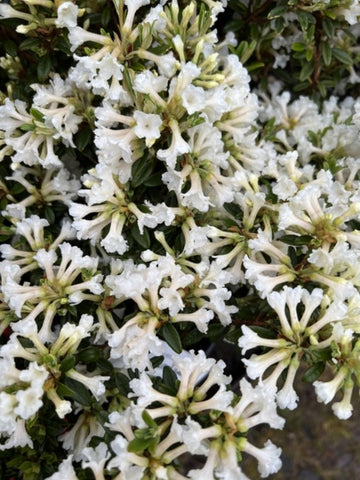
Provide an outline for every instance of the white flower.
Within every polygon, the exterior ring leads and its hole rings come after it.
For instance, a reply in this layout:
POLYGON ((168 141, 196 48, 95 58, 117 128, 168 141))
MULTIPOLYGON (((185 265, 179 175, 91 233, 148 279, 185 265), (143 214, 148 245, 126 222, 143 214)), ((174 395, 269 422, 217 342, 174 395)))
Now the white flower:
POLYGON ((14 413, 18 415, 22 418, 26 420, 33 416, 39 410, 43 404, 42 397, 43 393, 42 389, 38 389, 34 387, 30 387, 26 389, 18 391, 15 396, 18 404, 14 409, 14 413))
POLYGON ((332 400, 337 392, 342 386, 347 375, 348 371, 346 367, 344 367, 339 369, 339 370, 335 376, 332 380, 327 382, 317 381, 313 383, 318 402, 321 402, 327 404, 332 400))
MULTIPOLYGON (((163 353, 162 343, 154 332, 154 323, 158 319, 150 320, 141 327, 137 325, 137 319, 131 319, 121 328, 108 336, 108 343, 111 348, 110 359, 116 366, 142 370, 152 368, 150 360, 152 356, 157 356, 163 353)), ((139 319, 139 325, 143 321, 139 319)))
POLYGON ((92 471, 95 477, 100 479, 103 475, 105 464, 111 455, 105 443, 101 443, 95 448, 86 447, 82 452, 82 456, 83 460, 81 465, 83 469, 90 468, 92 471))
POLYGON ((205 91, 203 88, 194 86, 195 85, 190 84, 182 91, 181 97, 183 105, 186 109, 189 115, 203 110, 205 105, 205 91))
POLYGON ((67 459, 63 460, 59 467, 58 472, 55 473, 49 477, 46 478, 46 480, 78 480, 78 478, 74 469, 72 465, 72 459, 73 455, 69 455, 67 459))
POLYGON ((136 110, 133 115, 133 116, 136 121, 136 125, 134 128, 134 132, 138 138, 145 138, 147 147, 150 147, 154 143, 156 139, 160 137, 160 128, 162 124, 162 120, 160 116, 156 114, 145 113, 140 111, 136 110))
POLYGON ((282 462, 280 458, 281 452, 281 448, 277 447, 269 440, 264 444, 264 448, 260 449, 251 444, 245 439, 242 450, 256 458, 258 462, 258 470, 262 478, 264 478, 270 475, 279 471, 282 465, 282 462))
POLYGON ((122 28, 123 28, 125 32, 129 32, 131 30, 135 14, 137 10, 143 6, 150 4, 150 0, 125 0, 124 3, 125 4, 127 8, 127 12, 125 22, 122 28))
POLYGON ((354 386, 352 381, 347 381, 344 387, 344 394, 343 398, 340 402, 336 402, 332 404, 332 409, 335 415, 340 419, 345 420, 351 417, 353 409, 353 407, 351 403, 351 399, 353 391, 353 386, 354 386))
POLYGON ((88 388, 97 400, 99 400, 101 396, 105 393, 106 388, 104 382, 110 378, 109 376, 105 376, 85 374, 79 372, 73 369, 66 371, 66 374, 68 377, 81 383, 87 388, 88 388))
POLYGON ((190 147, 188 143, 184 139, 181 134, 178 122, 172 117, 169 122, 169 127, 172 133, 170 146, 166 149, 161 149, 157 151, 157 157, 166 163, 169 169, 174 169, 177 157, 190 151, 190 147))
POLYGON ((257 333, 250 328, 245 325, 241 327, 243 335, 239 338, 238 343, 239 347, 243 350, 242 351, 243 356, 249 350, 261 346, 265 346, 275 348, 280 348, 284 347, 288 344, 287 340, 283 338, 277 339, 272 339, 264 338, 260 337, 257 333))

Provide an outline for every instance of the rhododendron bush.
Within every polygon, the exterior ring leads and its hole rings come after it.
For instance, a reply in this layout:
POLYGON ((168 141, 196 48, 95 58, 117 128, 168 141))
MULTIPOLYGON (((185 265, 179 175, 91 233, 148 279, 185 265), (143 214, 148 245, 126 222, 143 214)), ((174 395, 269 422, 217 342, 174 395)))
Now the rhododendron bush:
POLYGON ((318 402, 331 405, 334 415, 345 420, 351 416, 360 381, 360 129, 359 70, 360 5, 358 0, 221 1, 209 0, 12 0, 0 2, 0 239, 0 333, 0 444, 1 478, 33 480, 121 480, 248 479, 241 460, 248 455, 255 457, 261 478, 281 469, 281 449, 271 441, 271 429, 284 429, 282 410, 298 407, 298 379, 313 384, 318 402), (248 438, 248 432, 262 424, 269 425, 269 439, 262 445, 248 438), (225 351, 233 349, 237 363, 231 366, 225 351))

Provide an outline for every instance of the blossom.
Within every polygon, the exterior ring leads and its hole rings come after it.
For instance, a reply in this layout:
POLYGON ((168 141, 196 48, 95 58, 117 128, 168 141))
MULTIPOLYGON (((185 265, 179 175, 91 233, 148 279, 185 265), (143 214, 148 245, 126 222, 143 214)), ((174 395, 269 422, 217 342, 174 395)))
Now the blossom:
POLYGON ((136 121, 136 125, 134 129, 135 135, 139 138, 145 138, 147 147, 150 147, 154 143, 156 139, 160 137, 160 127, 162 124, 162 120, 160 116, 155 114, 150 114, 144 113, 140 111, 135 111, 133 115, 136 121))
POLYGON ((63 3, 58 7, 57 14, 57 18, 56 22, 57 26, 61 27, 74 28, 77 24, 77 18, 79 11, 78 7, 74 4, 69 1, 63 3))
POLYGON ((72 459, 73 455, 69 455, 65 460, 63 460, 59 467, 58 471, 49 477, 46 478, 46 480, 62 480, 65 478, 68 480, 78 480, 78 478, 72 464, 72 459))

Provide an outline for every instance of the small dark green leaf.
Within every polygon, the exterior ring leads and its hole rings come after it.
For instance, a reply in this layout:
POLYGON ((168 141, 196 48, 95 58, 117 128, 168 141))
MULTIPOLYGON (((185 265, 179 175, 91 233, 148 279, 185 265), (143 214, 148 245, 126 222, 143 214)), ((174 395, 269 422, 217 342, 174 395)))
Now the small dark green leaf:
POLYGON ((299 77, 300 82, 302 82, 309 78, 312 73, 313 73, 314 69, 314 63, 312 62, 308 62, 304 64, 300 72, 299 77))
POLYGON ((61 395, 66 396, 72 398, 76 401, 82 405, 90 405, 93 398, 91 394, 83 384, 70 378, 66 377, 64 383, 60 383, 58 387, 57 392, 61 395), (66 389, 63 388, 63 385, 65 385, 66 389))
POLYGON ((155 421, 145 409, 142 413, 142 418, 148 427, 157 428, 157 425, 155 421))
POLYGON ((193 328, 182 337, 182 344, 186 347, 194 346, 204 338, 204 334, 200 332, 197 328, 193 328))
POLYGON ((125 375, 119 372, 115 372, 115 382, 120 394, 121 394, 127 397, 130 391, 130 389, 129 385, 130 379, 125 375))
POLYGON ((86 363, 90 363, 95 362, 99 359, 101 354, 99 349, 95 347, 89 347, 82 350, 77 354, 77 358, 79 362, 86 363))
POLYGON ((163 369, 163 373, 162 378, 164 383, 168 386, 176 389, 177 377, 175 373, 170 367, 166 366, 163 369))
POLYGON ((332 49, 332 53, 334 57, 342 63, 350 66, 354 63, 353 62, 349 54, 343 50, 335 47, 332 49))
POLYGON ((150 187, 154 187, 158 186, 163 185, 162 177, 162 173, 160 172, 158 172, 148 177, 143 183, 144 186, 150 187))
POLYGON ((164 339, 171 348, 177 353, 181 353, 182 349, 181 339, 177 330, 172 323, 168 322, 167 322, 165 323, 164 323, 160 330, 164 338, 164 339))
POLYGON ((308 245, 313 239, 313 237, 309 235, 302 235, 300 236, 296 235, 292 235, 288 234, 290 235, 284 235, 279 239, 283 242, 289 245, 301 246, 302 245, 308 245))
POLYGON ((302 377, 302 381, 306 382, 307 383, 312 383, 319 378, 322 373, 324 372, 325 366, 325 362, 317 362, 308 369, 306 371, 302 377))
POLYGON ((279 17, 275 19, 275 25, 274 23, 275 31, 278 34, 282 32, 285 26, 285 18, 283 17, 279 17))
POLYGON ((328 38, 333 38, 334 36, 334 23, 330 18, 326 17, 324 17, 324 19, 322 21, 322 26, 324 31, 328 38))
POLYGON ((50 224, 54 224, 55 222, 55 214, 53 208, 50 206, 46 205, 44 208, 44 215, 46 219, 50 224))
POLYGON ((246 66, 248 67, 246 67, 249 72, 264 67, 265 64, 263 62, 257 61, 255 62, 251 62, 251 63, 246 66))
POLYGON ((37 37, 29 37, 20 43, 19 48, 21 50, 35 50, 42 46, 39 38, 37 37))
POLYGON ((17 55, 17 45, 13 40, 7 39, 8 40, 4 40, 3 45, 4 48, 6 53, 12 57, 16 57, 17 55))
POLYGON ((78 149, 82 152, 86 147, 89 143, 92 137, 92 131, 89 127, 85 127, 80 130, 79 130, 75 136, 75 144, 78 149))
POLYGON ((303 31, 306 32, 308 29, 309 24, 314 24, 317 22, 316 21, 313 15, 309 13, 299 9, 297 13, 298 15, 299 22, 303 31))
POLYGON ((277 6, 270 11, 267 16, 268 19, 274 19, 280 17, 285 14, 287 13, 287 7, 285 6, 277 6))
POLYGON ((218 323, 210 323, 209 327, 208 328, 207 337, 213 342, 214 342, 223 338, 226 331, 226 327, 218 323))
POLYGON ((296 52, 302 52, 306 49, 306 45, 304 43, 296 42, 291 45, 291 49, 296 52))
POLYGON ((33 118, 38 121, 43 122, 44 120, 44 114, 43 114, 38 110, 36 108, 32 107, 31 109, 30 107, 30 113, 33 118))
POLYGON ((151 176, 153 169, 153 165, 149 158, 143 157, 135 162, 132 167, 132 176, 131 183, 133 187, 137 187, 142 184, 151 176))
POLYGON ((135 222, 131 229, 131 235, 136 242, 144 249, 149 249, 150 247, 151 242, 149 234, 146 228, 144 228, 144 231, 142 235, 140 232, 138 226, 135 222))
POLYGON ((60 368, 61 372, 66 372, 71 369, 76 365, 76 360, 75 356, 68 356, 70 357, 66 357, 61 363, 60 368))
POLYGON ((332 51, 329 43, 327 42, 323 42, 321 46, 321 49, 322 57, 326 66, 328 66, 331 64, 332 56, 332 51))
POLYGON ((123 72, 123 76, 125 85, 128 91, 133 98, 135 98, 135 93, 133 87, 133 82, 131 74, 127 66, 125 66, 123 72))
POLYGON ((315 350, 311 352, 312 357, 318 361, 320 362, 324 361, 329 360, 332 358, 332 352, 331 347, 327 347, 329 348, 324 348, 315 350))
POLYGON ((40 57, 37 67, 37 73, 40 81, 42 81, 46 80, 52 68, 52 58, 50 54, 43 55, 45 56, 40 57))
POLYGON ((30 131, 34 131, 36 127, 34 124, 24 124, 19 127, 21 131, 27 132, 30 131))
POLYGON ((106 27, 108 24, 111 18, 111 10, 109 6, 110 5, 106 6, 102 12, 101 17, 101 25, 104 27, 106 27))
POLYGON ((145 450, 152 447, 152 446, 156 445, 156 439, 154 438, 134 438, 128 445, 128 451, 130 452, 137 453, 141 453, 145 450))

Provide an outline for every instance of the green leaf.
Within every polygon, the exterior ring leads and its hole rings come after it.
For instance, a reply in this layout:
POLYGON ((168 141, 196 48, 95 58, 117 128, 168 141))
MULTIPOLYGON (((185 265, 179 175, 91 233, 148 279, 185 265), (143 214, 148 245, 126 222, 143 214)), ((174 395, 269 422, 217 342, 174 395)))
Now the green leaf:
POLYGON ((76 359, 74 355, 67 357, 61 362, 60 367, 61 372, 66 372, 71 369, 76 365, 76 359))
POLYGON ((312 357, 319 362, 324 362, 322 361, 330 360, 332 357, 332 352, 331 347, 327 347, 327 348, 318 349, 311 352, 312 357))
POLYGON ((296 42, 291 45, 291 49, 296 52, 301 52, 305 51, 306 47, 306 45, 304 43, 296 42))
POLYGON ((131 235, 134 240, 145 250, 150 248, 151 242, 149 234, 146 228, 144 228, 144 231, 142 235, 140 232, 137 223, 134 223, 134 224, 131 229, 131 235))
POLYGON ((296 235, 292 235, 288 234, 290 235, 283 235, 279 240, 289 245, 300 246, 304 245, 308 245, 313 239, 313 237, 309 235, 300 235, 302 236, 296 235))
POLYGON ((30 107, 30 113, 33 118, 38 121, 43 122, 44 122, 44 114, 43 114, 38 110, 37 109, 32 107, 31 109, 30 107))
POLYGON ((309 13, 302 10, 298 10, 297 12, 300 25, 303 31, 305 32, 308 30, 309 24, 315 24, 316 22, 314 16, 309 13))
POLYGON ((128 444, 128 448, 127 448, 129 452, 138 453, 142 453, 143 451, 156 445, 158 439, 154 438, 135 438, 128 444))
POLYGON ((132 167, 131 179, 131 183, 133 187, 137 187, 144 183, 144 181, 148 179, 151 175, 153 170, 153 164, 151 160, 145 156, 135 162, 132 167))
POLYGON ((127 66, 124 66, 123 75, 125 85, 130 95, 134 98, 136 97, 133 87, 133 82, 131 74, 127 66))
POLYGON ((125 375, 119 372, 115 372, 115 384, 119 391, 119 393, 127 397, 130 391, 130 389, 129 385, 130 379, 125 375))
POLYGON ((52 56, 49 54, 47 54, 41 57, 40 58, 37 67, 37 74, 40 81, 45 81, 47 78, 52 68, 52 56))
POLYGON ((325 362, 317 362, 308 369, 306 371, 302 377, 302 381, 306 383, 312 383, 319 378, 322 373, 324 372, 325 366, 325 362))
POLYGON ((92 131, 89 127, 85 127, 83 128, 77 132, 74 139, 76 147, 82 152, 86 147, 89 143, 92 137, 92 131))
POLYGON ((328 66, 331 64, 332 58, 332 52, 330 44, 327 42, 323 42, 321 45, 321 51, 322 57, 326 66, 328 66))
POLYGON ((199 342, 204 338, 204 334, 200 332, 197 328, 193 328, 182 337, 182 344, 186 347, 188 347, 193 346, 199 342))
POLYGON ((182 349, 181 339, 177 330, 172 323, 168 322, 164 323, 160 330, 161 334, 163 335, 164 339, 169 346, 177 353, 181 353, 182 349))
POLYGON ((342 63, 347 65, 350 66, 353 64, 353 60, 352 59, 348 53, 338 48, 334 47, 332 50, 332 53, 334 57, 342 63))
POLYGON ((30 131, 34 131, 36 128, 37 127, 33 124, 24 124, 19 127, 21 131, 27 132, 30 131))
POLYGON ((44 214, 46 221, 47 219, 50 225, 51 223, 51 225, 55 223, 55 214, 53 208, 50 206, 46 205, 44 208, 44 214))
POLYGON ((64 383, 60 383, 58 386, 57 391, 60 395, 72 398, 76 401, 82 405, 88 406, 92 403, 93 398, 91 394, 83 384, 70 378, 66 377, 64 383))
POLYGON ((223 338, 226 331, 226 327, 225 327, 219 323, 210 323, 206 336, 213 342, 215 342, 223 338))
POLYGON ((143 183, 144 186, 150 187, 154 187, 163 185, 162 177, 162 173, 160 172, 158 172, 148 177, 143 183))
POLYGON ((260 68, 264 67, 265 64, 263 62, 257 61, 255 62, 251 62, 251 63, 247 65, 246 69, 250 72, 260 68))
POLYGON ((163 371, 162 380, 163 378, 163 383, 164 383, 169 387, 175 389, 176 389, 177 381, 177 377, 174 371, 168 366, 164 366, 163 371))
POLYGON ((322 19, 322 26, 324 31, 328 38, 333 38, 334 36, 335 31, 334 28, 334 23, 330 18, 326 17, 322 19))
POLYGON ((271 20, 282 16, 287 13, 287 7, 285 6, 278 6, 274 8, 268 13, 267 18, 271 20))
POLYGON ((21 50, 37 50, 40 46, 41 48, 41 42, 39 38, 37 37, 29 37, 20 43, 19 48, 21 50))
POLYGON ((95 362, 100 358, 101 354, 99 349, 91 346, 86 348, 82 350, 77 354, 77 358, 79 362, 86 363, 84 364, 95 362))
POLYGON ((101 25, 105 28, 108 24, 111 18, 112 12, 111 14, 111 9, 109 5, 107 5, 102 12, 101 17, 101 25))
POLYGON ((13 40, 7 39, 5 41, 4 39, 3 46, 4 48, 6 53, 12 57, 16 57, 17 55, 17 45, 13 40))
POLYGON ((300 72, 299 77, 300 82, 302 82, 304 81, 310 77, 314 70, 314 62, 308 62, 304 64, 300 72))
POLYGON ((157 428, 157 424, 155 421, 145 409, 142 413, 142 418, 148 427, 157 428))
POLYGON ((280 34, 283 30, 285 26, 285 18, 283 17, 279 17, 275 19, 275 23, 274 28, 275 26, 275 32, 278 34, 280 34))

